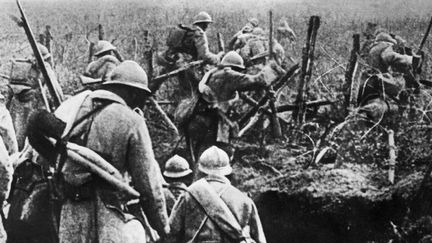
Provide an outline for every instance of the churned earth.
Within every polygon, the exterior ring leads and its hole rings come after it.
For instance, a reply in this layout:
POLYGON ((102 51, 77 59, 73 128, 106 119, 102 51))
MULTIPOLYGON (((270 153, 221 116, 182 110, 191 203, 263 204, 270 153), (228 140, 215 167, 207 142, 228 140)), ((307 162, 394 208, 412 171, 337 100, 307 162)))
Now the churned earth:
POLYGON ((429 217, 416 220, 430 212, 430 193, 426 193, 421 197, 424 202, 419 204, 412 201, 423 178, 425 168, 418 168, 414 170, 396 171, 395 184, 390 184, 387 180, 387 170, 372 164, 359 164, 347 163, 336 169, 330 164, 321 164, 304 169, 302 158, 294 157, 290 150, 281 145, 271 145, 261 149, 255 146, 247 147, 239 152, 240 160, 233 165, 236 172, 235 183, 240 189, 250 194, 256 202, 267 238, 269 242, 418 242, 432 231, 432 222, 429 217))

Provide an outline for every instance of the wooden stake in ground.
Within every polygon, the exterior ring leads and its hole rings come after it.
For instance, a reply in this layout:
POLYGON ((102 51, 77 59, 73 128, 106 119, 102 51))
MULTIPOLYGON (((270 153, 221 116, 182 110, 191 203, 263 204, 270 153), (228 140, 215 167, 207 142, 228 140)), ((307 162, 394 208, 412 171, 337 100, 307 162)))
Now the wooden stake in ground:
POLYGON ((149 78, 152 79, 153 77, 154 68, 153 65, 153 47, 149 37, 149 32, 150 31, 146 30, 144 32, 144 41, 145 47, 144 54, 147 72, 149 78))
POLYGON ((221 52, 225 53, 225 46, 223 36, 221 33, 217 33, 218 45, 219 52, 221 52))
POLYGON ((388 135, 389 151, 389 162, 388 179, 391 184, 394 184, 395 171, 396 161, 396 149, 394 137, 394 132, 391 128, 387 131, 388 135))
MULTIPOLYGON (((275 138, 279 138, 283 137, 280 124, 277 116, 277 112, 275 106, 275 102, 276 100, 274 91, 272 86, 271 84, 268 88, 267 95, 269 98, 269 105, 271 112, 271 117, 270 115, 271 120, 273 135, 275 138)), ((270 60, 277 60, 274 58, 273 47, 273 16, 272 11, 269 11, 269 56, 270 60)))
POLYGON ((99 23, 98 28, 98 36, 99 40, 104 40, 104 33, 105 35, 104 29, 101 23, 100 25, 99 23))
POLYGON ((314 54, 317 32, 320 26, 320 16, 311 16, 309 23, 306 43, 303 49, 301 72, 300 81, 298 88, 298 92, 296 100, 296 104, 299 108, 293 115, 294 119, 297 121, 298 125, 303 124, 305 119, 305 101, 308 85, 311 78, 313 66, 314 58, 314 54))
POLYGON ((346 69, 345 78, 344 97, 345 95, 345 104, 347 115, 348 111, 356 106, 358 93, 358 82, 353 82, 358 79, 356 79, 356 75, 358 67, 358 57, 360 49, 360 34, 353 34, 353 47, 351 51, 349 62, 346 69))
POLYGON ((53 37, 50 30, 51 28, 51 26, 50 25, 46 25, 45 34, 44 32, 45 40, 45 45, 49 52, 51 53, 52 49, 51 42, 52 39, 53 41, 53 37))

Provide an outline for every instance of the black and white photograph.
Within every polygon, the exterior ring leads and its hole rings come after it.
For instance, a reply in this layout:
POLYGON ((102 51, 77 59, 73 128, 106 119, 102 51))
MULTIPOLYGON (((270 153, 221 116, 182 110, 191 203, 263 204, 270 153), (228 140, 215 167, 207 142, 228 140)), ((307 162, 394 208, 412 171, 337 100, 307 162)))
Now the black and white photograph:
POLYGON ((0 0, 0 243, 432 243, 432 60, 432 0, 0 0))

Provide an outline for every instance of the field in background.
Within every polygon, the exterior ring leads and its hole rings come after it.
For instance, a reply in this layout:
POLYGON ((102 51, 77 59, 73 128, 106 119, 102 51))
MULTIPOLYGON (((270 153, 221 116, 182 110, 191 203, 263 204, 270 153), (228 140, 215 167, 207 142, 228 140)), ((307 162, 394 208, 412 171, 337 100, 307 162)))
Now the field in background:
MULTIPOLYGON (((320 15, 322 23, 318 33, 315 64, 310 89, 310 99, 318 99, 322 98, 337 99, 339 94, 354 33, 362 33, 368 21, 374 22, 405 38, 409 46, 417 48, 426 28, 432 11, 432 1, 428 0, 364 0, 360 1, 350 0, 265 0, 261 1, 243 0, 215 0, 211 1, 191 0, 128 0, 122 1, 106 0, 86 1, 70 0, 21 0, 35 34, 41 33, 46 25, 50 25, 54 40, 53 53, 56 65, 55 69, 65 92, 70 94, 80 88, 78 76, 86 66, 88 57, 88 44, 84 37, 87 31, 95 28, 99 23, 104 26, 107 39, 115 44, 125 59, 135 59, 140 63, 144 64, 143 55, 144 47, 143 34, 148 30, 157 50, 163 50, 168 27, 179 23, 190 24, 195 14, 202 10, 207 11, 213 16, 215 23, 207 30, 212 51, 217 50, 216 33, 221 31, 226 41, 247 22, 249 17, 257 17, 264 28, 268 26, 268 10, 273 9, 276 25, 283 16, 287 19, 289 24, 295 31, 298 37, 297 42, 285 45, 286 52, 299 62, 302 49, 305 39, 308 20, 311 15, 320 15), (133 44, 135 38, 139 44, 135 52, 133 44), (67 39, 66 35, 72 33, 72 39, 67 39)), ((10 59, 28 56, 30 52, 24 32, 20 29, 8 18, 7 14, 17 14, 16 3, 11 0, 0 0, 0 73, 8 74, 10 59)), ((424 49, 428 54, 432 49, 432 41, 428 41, 424 49)), ((425 73, 431 74, 431 66, 425 66, 425 73)), ((417 149, 407 154, 419 154, 417 149)), ((415 141, 407 138, 407 143, 415 141)), ((412 136, 418 140, 419 136, 412 136)), ((2 83, 7 81, 0 79, 2 83)))
MULTIPOLYGON (((275 0, 271 1, 233 0, 224 1, 174 0, 115 1, 111 0, 85 1, 47 0, 24 0, 22 3, 35 33, 43 32, 45 25, 51 25, 54 38, 54 53, 59 77, 67 93, 76 87, 76 74, 81 72, 85 66, 87 58, 87 43, 84 38, 86 31, 95 28, 99 22, 105 27, 106 39, 112 40, 126 59, 134 58, 133 38, 138 39, 138 61, 142 63, 139 53, 143 51, 142 35, 147 29, 155 41, 156 46, 159 50, 164 48, 167 27, 180 23, 189 24, 196 13, 202 10, 208 11, 213 17, 215 22, 208 31, 211 49, 216 50, 216 33, 221 31, 226 41, 245 24, 248 18, 257 17, 263 27, 268 26, 267 11, 273 9, 276 25, 281 17, 286 17, 290 25, 298 35, 298 41, 291 46, 286 46, 288 52, 298 60, 304 40, 309 16, 314 14, 322 16, 322 25, 318 33, 317 64, 314 74, 319 75, 334 67, 336 61, 340 64, 345 63, 348 58, 352 34, 360 32, 364 29, 366 22, 376 22, 407 39, 409 45, 417 46, 427 25, 428 18, 432 8, 432 2, 427 0, 415 0, 411 1, 395 0, 372 1, 336 0, 323 1, 315 0, 275 0), (68 32, 73 34, 71 41, 66 41, 65 36, 68 32)), ((1 13, 0 18, 0 71, 4 71, 6 63, 13 57, 22 57, 26 51, 25 47, 27 43, 23 31, 17 28, 13 22, 8 19, 7 14, 18 14, 13 0, 0 0, 1 13)), ((333 72, 322 79, 323 83, 329 86, 343 70, 337 67, 333 72)), ((424 49, 428 51, 431 44, 424 49)))

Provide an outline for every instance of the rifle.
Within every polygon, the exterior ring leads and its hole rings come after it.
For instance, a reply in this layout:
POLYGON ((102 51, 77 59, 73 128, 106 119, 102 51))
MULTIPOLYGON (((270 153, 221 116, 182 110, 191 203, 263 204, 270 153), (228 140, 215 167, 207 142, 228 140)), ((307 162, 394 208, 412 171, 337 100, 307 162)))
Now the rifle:
POLYGON ((314 54, 316 38, 318 29, 320 25, 320 16, 311 16, 309 23, 306 43, 303 49, 302 62, 302 70, 300 78, 300 82, 298 88, 298 92, 296 100, 296 104, 298 105, 298 109, 293 114, 294 118, 296 119, 299 124, 302 124, 305 119, 305 95, 309 81, 310 81, 312 72, 314 58, 314 54))
POLYGON ((46 82, 49 91, 52 97, 54 105, 54 107, 58 107, 61 104, 62 100, 60 94, 57 93, 48 72, 41 54, 36 43, 33 33, 28 23, 26 16, 22 7, 19 1, 20 0, 16 0, 17 5, 19 9, 21 16, 21 20, 15 19, 13 19, 18 25, 23 27, 29 41, 35 57, 37 62, 37 64, 46 82))
POLYGON ((172 129, 176 136, 179 136, 179 132, 176 126, 171 120, 168 116, 163 110, 160 106, 158 102, 152 97, 149 97, 148 99, 150 102, 155 108, 162 117, 164 121, 168 124, 171 129, 172 129))
POLYGON ((248 60, 245 64, 246 67, 255 65, 256 64, 260 63, 265 62, 267 57, 269 56, 269 52, 263 52, 254 56, 248 60))
POLYGON ((150 84, 150 88, 152 91, 152 93, 155 93, 160 86, 162 82, 169 78, 179 74, 180 73, 194 67, 196 67, 201 65, 205 62, 203 60, 199 60, 197 61, 193 61, 175 70, 165 74, 160 75, 152 79, 152 81, 150 84))
POLYGON ((2 78, 10 80, 10 76, 4 74, 0 74, 0 78, 2 78))
POLYGON ((224 43, 223 36, 221 33, 217 33, 218 45, 219 52, 221 52, 225 53, 225 47, 224 43))
POLYGON ((420 54, 424 46, 429 35, 430 31, 432 27, 432 16, 429 22, 429 24, 424 36, 423 37, 423 38, 417 51, 417 54, 420 54))
MULTIPOLYGON (((275 98, 274 91, 272 85, 268 86, 267 94, 269 102, 270 109, 272 114, 271 115, 271 120, 273 133, 274 137, 278 138, 282 137, 282 133, 280 124, 277 116, 277 112, 275 106, 276 96, 275 98)), ((274 59, 275 61, 273 50, 273 16, 272 11, 269 11, 269 55, 270 59, 274 59)))

